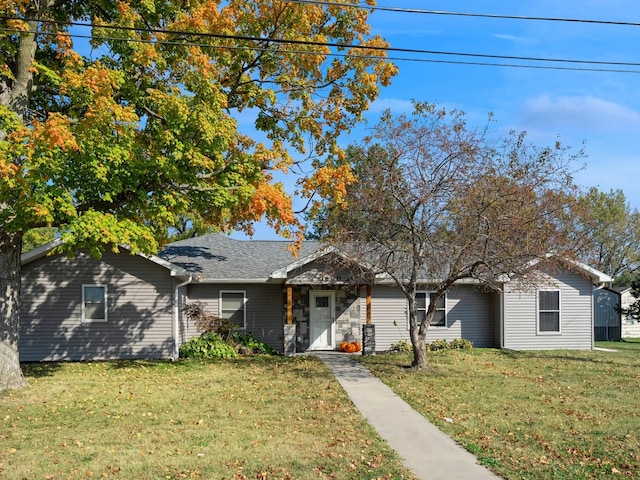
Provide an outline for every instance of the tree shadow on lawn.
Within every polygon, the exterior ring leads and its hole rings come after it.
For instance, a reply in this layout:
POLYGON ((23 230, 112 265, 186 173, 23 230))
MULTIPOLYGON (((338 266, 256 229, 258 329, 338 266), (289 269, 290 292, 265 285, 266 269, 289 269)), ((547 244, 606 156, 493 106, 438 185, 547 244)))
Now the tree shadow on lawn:
POLYGON ((152 368, 166 367, 174 365, 178 365, 178 362, 172 362, 168 360, 146 360, 132 359, 130 360, 98 360, 76 361, 29 362, 25 362, 21 363, 21 368, 25 377, 41 378, 54 376, 58 372, 66 365, 76 364, 79 365, 100 364, 106 364, 109 368, 117 370, 121 369, 152 368))
MULTIPOLYGON (((73 364, 81 365, 102 364, 111 370, 144 369, 162 371, 172 370, 185 371, 202 368, 204 366, 219 364, 242 366, 250 363, 270 370, 276 375, 280 370, 307 379, 320 379, 327 378, 326 371, 321 360, 313 357, 286 357, 279 355, 251 355, 249 356, 227 359, 189 359, 181 358, 175 361, 159 359, 89 360, 83 361, 35 362, 25 362, 21 365, 25 377, 41 378, 53 376, 66 365, 73 364)), ((410 369, 410 366, 401 365, 397 368, 410 369)), ((439 370, 431 366, 429 370, 439 370)))
POLYGON ((309 368, 308 361, 320 362, 319 360, 299 357, 287 357, 280 355, 256 354, 223 359, 209 358, 179 358, 174 361, 170 360, 154 359, 106 360, 105 363, 109 363, 112 369, 152 369, 163 370, 172 369, 185 371, 210 366, 221 365, 242 367, 246 365, 251 364, 273 370, 274 374, 278 373, 279 369, 305 377, 319 377, 323 373, 314 368, 309 368))
POLYGON ((435 365, 427 358, 427 365, 421 368, 417 368, 412 365, 412 356, 401 357, 402 354, 388 353, 375 354, 375 357, 368 357, 374 361, 366 362, 361 362, 365 367, 382 371, 392 374, 400 373, 401 374, 416 374, 435 377, 448 376, 459 371, 463 371, 463 368, 457 368, 457 366, 449 364, 443 364, 435 365))
POLYGON ((172 360, 154 359, 127 359, 125 360, 105 360, 104 363, 108 363, 111 369, 115 370, 128 369, 153 369, 171 367, 179 363, 170 361, 172 360))
POLYGON ((21 364, 21 368, 24 376, 27 377, 42 378, 52 376, 62 368, 60 362, 25 362, 21 364))

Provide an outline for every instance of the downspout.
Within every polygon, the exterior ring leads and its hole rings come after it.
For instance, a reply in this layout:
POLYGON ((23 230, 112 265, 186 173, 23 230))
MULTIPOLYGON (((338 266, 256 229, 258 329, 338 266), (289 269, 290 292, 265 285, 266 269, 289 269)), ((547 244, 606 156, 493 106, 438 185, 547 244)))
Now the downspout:
POLYGON ((191 283, 193 279, 190 277, 185 281, 174 286, 174 291, 173 314, 173 338, 174 342, 172 358, 175 361, 179 356, 179 293, 179 289, 191 283))
POLYGON ((500 338, 499 340, 501 349, 505 349, 505 308, 504 301, 505 303, 504 285, 503 290, 499 293, 499 334, 500 338))

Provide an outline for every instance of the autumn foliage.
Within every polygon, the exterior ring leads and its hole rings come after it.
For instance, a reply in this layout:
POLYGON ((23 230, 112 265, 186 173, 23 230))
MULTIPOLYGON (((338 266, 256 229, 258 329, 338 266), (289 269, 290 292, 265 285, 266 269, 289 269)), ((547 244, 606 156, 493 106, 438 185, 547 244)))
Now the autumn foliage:
MULTIPOLYGON (((268 1, 120 2, 84 2, 4 1, 0 13, 4 15, 0 54, 5 62, 3 99, 0 111, 0 168, 3 229, 14 231, 47 224, 60 227, 69 243, 113 245, 111 233, 96 231, 80 239, 68 234, 85 213, 113 216, 117 221, 131 219, 160 242, 177 216, 192 214, 221 230, 241 228, 251 233, 253 223, 264 218, 284 237, 300 233, 300 226, 292 210, 291 199, 273 173, 286 173, 301 158, 313 159, 315 168, 300 182, 300 195, 311 197, 332 191, 344 192, 353 178, 345 165, 324 164, 328 155, 338 154, 337 136, 353 127, 383 85, 388 84, 397 69, 384 59, 384 39, 369 35, 368 10, 341 6, 268 1), (70 26, 78 23, 91 37, 87 45, 70 26)), ((154 244, 146 241, 139 247, 153 250, 154 244)))
POLYGON ((309 161, 300 185, 300 194, 311 201, 332 191, 344 192, 352 178, 346 168, 326 160, 341 156, 336 139, 359 121, 363 112, 396 73, 396 67, 385 59, 385 40, 369 35, 368 10, 336 4, 237 0, 145 1, 5 0, 0 3, 0 270, 13 273, 0 286, 2 298, 17 298, 3 305, 1 339, 11 338, 9 351, 16 351, 17 301, 20 269, 17 261, 24 232, 34 227, 56 227, 69 250, 86 247, 95 255, 126 242, 133 252, 153 253, 166 238, 168 230, 186 217, 213 231, 240 229, 252 234, 254 222, 266 220, 278 233, 296 243, 302 239, 302 230, 281 180, 299 161, 309 161))

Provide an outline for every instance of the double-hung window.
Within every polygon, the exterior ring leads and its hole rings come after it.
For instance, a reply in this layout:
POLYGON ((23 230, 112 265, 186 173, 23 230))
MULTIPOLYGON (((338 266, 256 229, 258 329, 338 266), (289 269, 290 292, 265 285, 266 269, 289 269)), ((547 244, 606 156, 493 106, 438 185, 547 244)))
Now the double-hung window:
POLYGON ((103 285, 83 285, 82 322, 107 322, 107 287, 103 285))
POLYGON ((246 291, 220 291, 220 318, 229 320, 242 329, 246 329, 246 291))
POLYGON ((439 299, 435 300, 435 294, 432 292, 416 292, 417 314, 417 322, 420 324, 425 317, 429 302, 436 302, 436 306, 433 317, 430 324, 431 326, 442 327, 446 327, 446 294, 441 296, 439 299))
POLYGON ((560 299, 560 290, 538 290, 538 333, 561 333, 560 299))

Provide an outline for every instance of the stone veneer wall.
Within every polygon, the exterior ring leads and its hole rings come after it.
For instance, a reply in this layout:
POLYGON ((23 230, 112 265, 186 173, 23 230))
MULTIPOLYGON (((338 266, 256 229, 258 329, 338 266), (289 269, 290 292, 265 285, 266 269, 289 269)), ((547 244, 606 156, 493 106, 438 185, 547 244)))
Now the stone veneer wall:
MULTIPOLYGON (((292 296, 294 321, 296 325, 296 352, 306 351, 310 345, 309 310, 309 291, 314 290, 329 290, 335 292, 335 343, 336 347, 343 340, 358 340, 361 335, 360 314, 360 302, 357 286, 341 286, 333 288, 327 287, 294 286, 292 296)), ((286 288, 283 292, 284 298, 284 317, 286 322, 286 288)))

